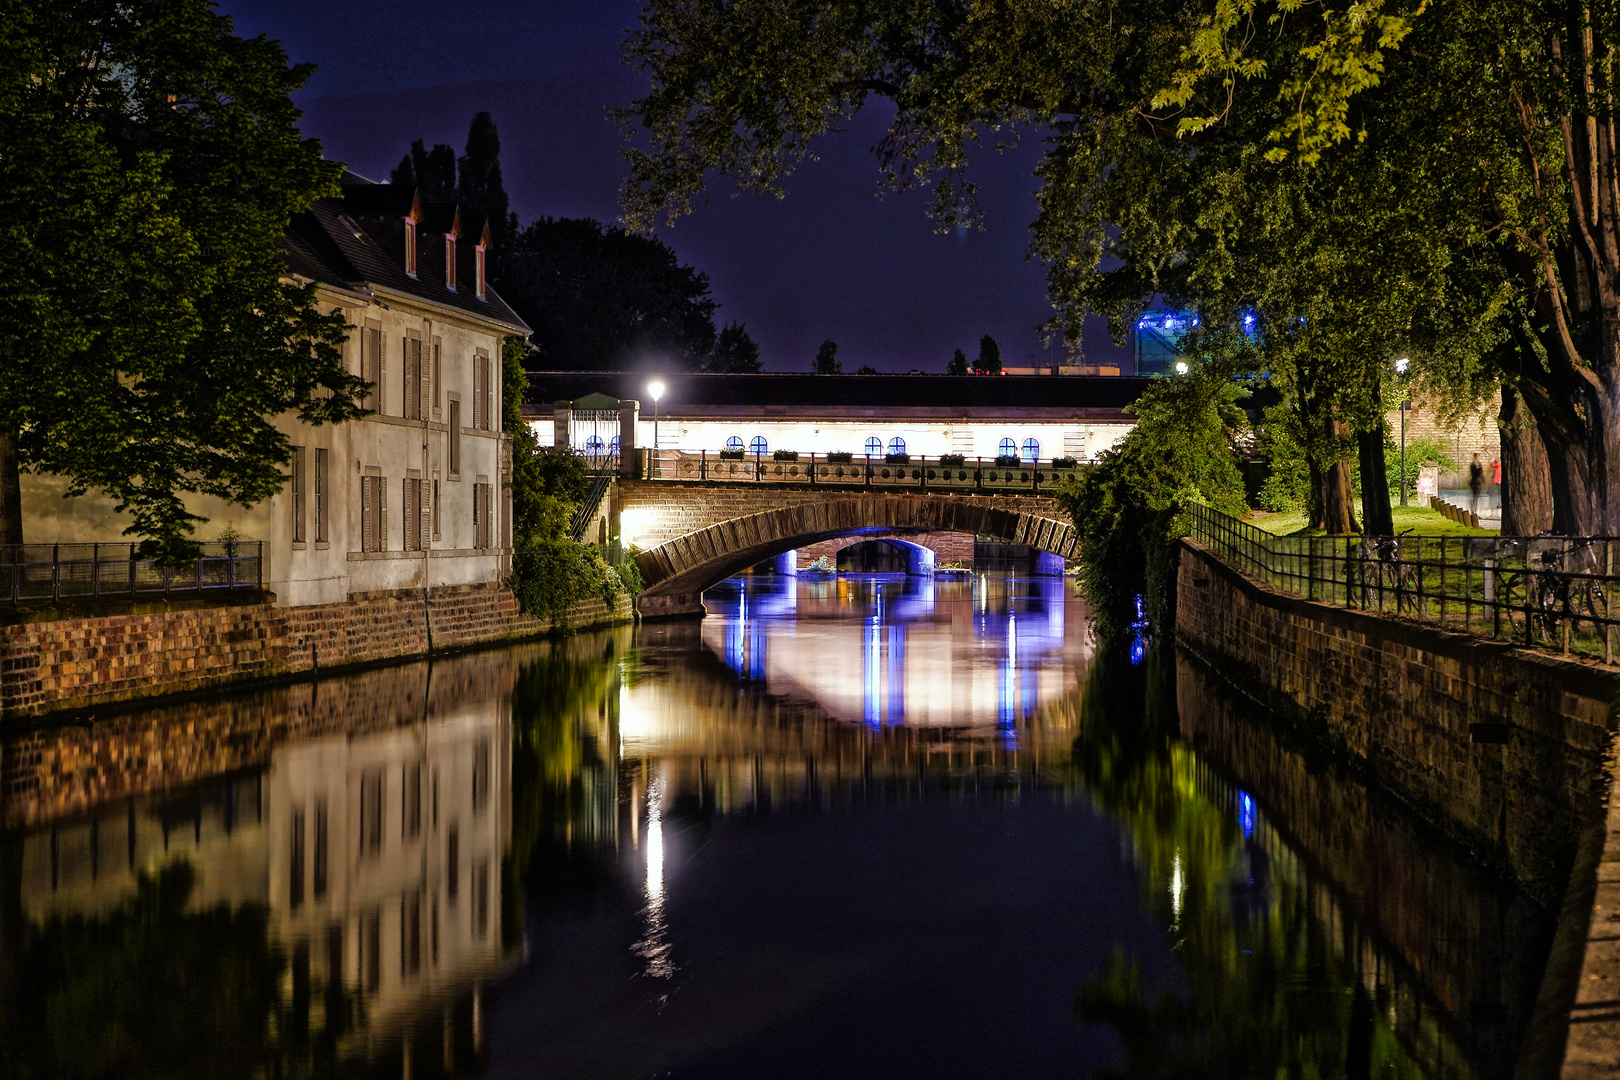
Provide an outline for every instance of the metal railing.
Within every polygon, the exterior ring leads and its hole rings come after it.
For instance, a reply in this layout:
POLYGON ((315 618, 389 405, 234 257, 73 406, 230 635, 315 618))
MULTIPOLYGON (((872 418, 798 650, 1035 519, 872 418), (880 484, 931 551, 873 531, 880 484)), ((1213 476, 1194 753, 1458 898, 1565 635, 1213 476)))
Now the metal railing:
POLYGON ((802 454, 791 460, 777 460, 774 455, 750 455, 741 457, 707 451, 649 450, 643 474, 646 478, 674 482, 723 482, 788 484, 835 487, 904 488, 950 491, 1046 491, 1078 473, 1085 466, 1044 464, 972 457, 925 457, 918 455, 854 455, 802 454))
POLYGON ((1528 646, 1550 648, 1614 662, 1620 605, 1614 598, 1620 585, 1620 537, 1397 536, 1393 537, 1326 536, 1312 537, 1277 536, 1202 505, 1191 506, 1190 535, 1237 569, 1283 592, 1343 607, 1397 616, 1528 646))
POLYGON ((82 598, 147 597, 210 593, 222 590, 262 588, 265 562, 265 543, 259 540, 200 543, 201 554, 194 562, 174 569, 140 556, 138 543, 80 543, 0 545, 0 599, 12 604, 82 598))

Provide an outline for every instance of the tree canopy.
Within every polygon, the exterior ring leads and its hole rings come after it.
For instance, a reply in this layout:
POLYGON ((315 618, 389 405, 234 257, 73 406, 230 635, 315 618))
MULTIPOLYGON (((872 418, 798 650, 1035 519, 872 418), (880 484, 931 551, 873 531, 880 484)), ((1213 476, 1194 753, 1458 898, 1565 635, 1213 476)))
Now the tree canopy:
POLYGON ((708 276, 680 262, 674 251, 662 241, 590 220, 543 217, 523 228, 517 235, 497 285, 505 299, 534 330, 533 339, 542 349, 541 365, 552 370, 613 370, 643 366, 693 370, 757 371, 759 350, 742 325, 733 323, 717 333, 713 316, 719 305, 711 298, 708 276))
MULTIPOLYGON (((1620 529, 1620 197, 1610 120, 1608 54, 1620 29, 1581 9, 1511 9, 1491 0, 1400 8, 1377 3, 1343 12, 1278 0, 1236 0, 1201 16, 1155 1, 1058 0, 1045 5, 810 0, 725 6, 652 0, 628 51, 650 78, 650 92, 618 115, 633 139, 622 203, 631 222, 647 226, 689 212, 713 175, 731 176, 743 188, 776 192, 817 141, 879 96, 893 107, 876 163, 892 187, 934 186, 930 209, 943 226, 976 218, 968 151, 1038 133, 1047 137, 1031 248, 1048 266, 1049 291, 1071 349, 1086 314, 1106 314, 1117 337, 1155 293, 1204 312, 1209 323, 1236 327, 1248 313, 1260 318, 1248 342, 1230 341, 1229 356, 1265 360, 1295 408, 1320 473, 1321 503, 1344 487, 1343 458, 1377 445, 1391 361, 1404 354, 1425 383, 1457 404, 1472 402, 1499 377, 1520 394, 1546 441, 1561 529, 1590 532, 1620 529)), ((1325 525, 1353 526, 1347 506, 1325 525)))
POLYGON ((0 15, 0 286, 0 541, 22 540, 18 468, 60 473, 75 494, 102 489, 132 518, 129 531, 177 553, 201 519, 185 507, 185 496, 194 492, 252 505, 279 490, 292 449, 271 420, 290 410, 311 424, 356 417, 359 383, 342 364, 343 321, 319 309, 312 289, 283 281, 282 239, 290 217, 336 189, 339 166, 323 160, 318 144, 301 138, 290 96, 312 72, 308 65, 290 66, 277 42, 241 39, 206 0, 16 0, 0 15))
POLYGON ((812 374, 843 374, 842 362, 837 358, 838 346, 836 341, 829 339, 822 342, 812 364, 812 374))

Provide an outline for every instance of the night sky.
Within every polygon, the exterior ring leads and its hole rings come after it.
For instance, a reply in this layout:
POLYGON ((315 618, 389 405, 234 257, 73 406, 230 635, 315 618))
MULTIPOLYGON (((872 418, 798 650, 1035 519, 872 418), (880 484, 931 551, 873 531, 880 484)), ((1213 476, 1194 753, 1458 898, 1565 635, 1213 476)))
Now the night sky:
MULTIPOLYGON (((807 371, 820 340, 836 339, 846 372, 868 363, 881 371, 941 371, 955 347, 973 357, 980 336, 989 332, 1000 342, 1004 364, 1021 367, 1046 356, 1035 326, 1050 315, 1041 265, 1024 257, 1035 212, 1033 167, 1042 149, 1038 133, 1009 154, 982 149, 976 163, 986 230, 938 235, 926 217, 920 192, 878 198, 878 171, 870 151, 883 119, 875 109, 819 146, 820 160, 806 164, 790 179, 788 199, 734 195, 724 179, 710 190, 710 204, 660 234, 682 260, 709 274, 721 321, 742 320, 759 343, 767 371, 807 371)), ((604 112, 643 93, 643 78, 620 60, 619 44, 641 5, 633 0, 469 0, 453 7, 413 0, 222 0, 242 35, 264 33, 281 41, 293 62, 314 62, 319 68, 299 97, 305 133, 321 139, 327 155, 374 179, 383 180, 417 137, 462 148, 472 113, 488 109, 501 129, 504 182, 521 222, 543 215, 616 219, 621 137, 604 112)), ((1098 325, 1087 330, 1087 358, 1129 361, 1098 325)))

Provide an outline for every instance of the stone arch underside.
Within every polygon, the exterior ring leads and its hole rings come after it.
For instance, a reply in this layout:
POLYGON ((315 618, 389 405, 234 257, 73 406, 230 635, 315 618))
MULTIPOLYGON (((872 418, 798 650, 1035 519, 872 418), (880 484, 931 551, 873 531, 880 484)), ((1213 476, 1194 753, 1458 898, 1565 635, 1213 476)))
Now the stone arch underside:
POLYGON ((729 519, 669 540, 634 556, 646 586, 637 605, 643 616, 701 614, 701 592, 734 574, 790 550, 826 540, 869 532, 958 532, 988 536, 1007 542, 1026 545, 1068 559, 1075 556, 1077 537, 1072 524, 1029 512, 1000 508, 959 496, 910 495, 849 498, 786 506, 729 519))

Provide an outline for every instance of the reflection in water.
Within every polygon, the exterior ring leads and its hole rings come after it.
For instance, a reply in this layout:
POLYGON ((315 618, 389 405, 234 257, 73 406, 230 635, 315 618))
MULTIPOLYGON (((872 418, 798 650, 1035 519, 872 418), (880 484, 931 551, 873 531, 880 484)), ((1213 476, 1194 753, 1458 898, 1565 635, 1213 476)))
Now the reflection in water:
POLYGON ((6 833, 0 849, 0 1068, 7 1077, 301 1074, 647 1076, 1003 1075, 1496 1076, 1510 1073, 1546 952, 1546 916, 1333 769, 1302 757, 1168 653, 1096 657, 1067 581, 984 575, 958 582, 880 575, 813 580, 740 579, 708 594, 709 619, 646 626, 129 715, 95 726, 17 734, 0 743, 6 833))

